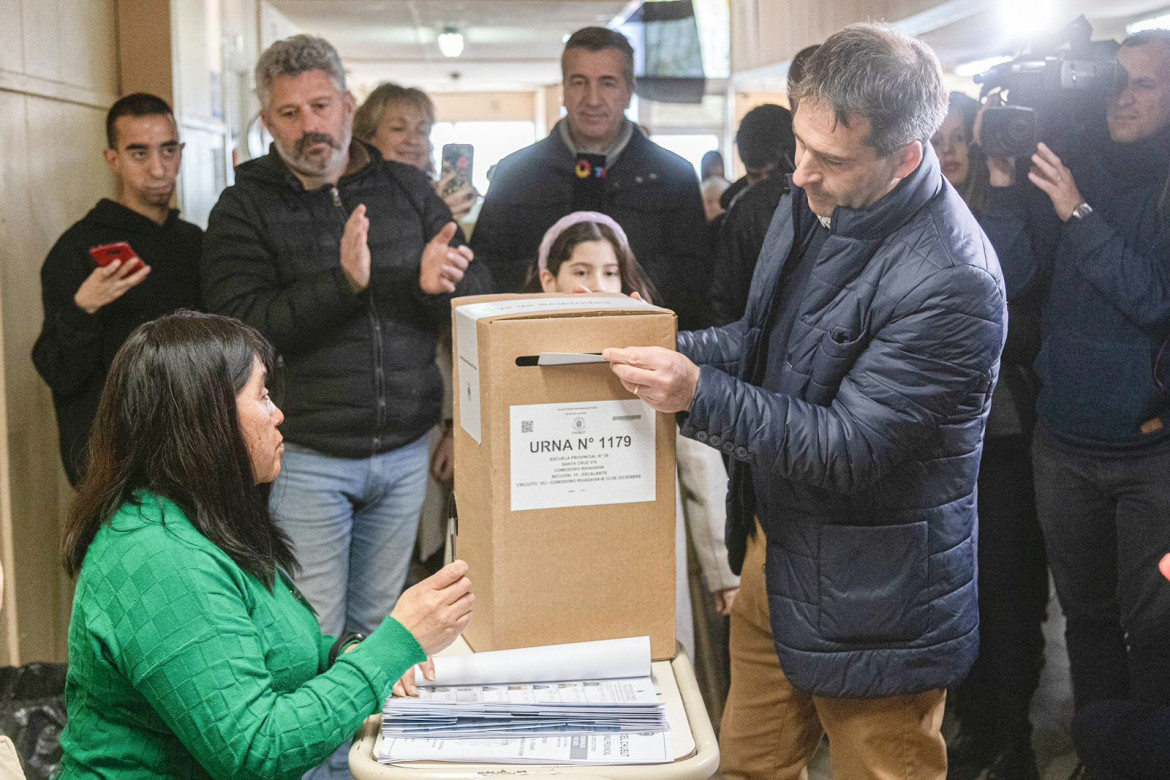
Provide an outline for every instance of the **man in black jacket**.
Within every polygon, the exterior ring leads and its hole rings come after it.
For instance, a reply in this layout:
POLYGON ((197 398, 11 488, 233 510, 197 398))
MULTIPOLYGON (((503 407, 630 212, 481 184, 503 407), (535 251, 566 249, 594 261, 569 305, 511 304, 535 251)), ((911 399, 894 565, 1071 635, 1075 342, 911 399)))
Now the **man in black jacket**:
POLYGON ((180 308, 200 308, 198 272, 202 230, 178 218, 179 211, 170 207, 182 158, 182 146, 170 107, 162 98, 138 92, 119 99, 107 113, 105 159, 117 182, 117 200, 103 199, 81 220, 65 231, 51 250, 41 270, 44 325, 31 353, 37 370, 52 389, 58 425, 61 458, 70 483, 76 486, 83 475, 89 431, 112 358, 135 326, 180 308), (90 250, 121 243, 129 246, 112 249, 90 250))
POLYGON ((567 42, 562 59, 564 104, 567 114, 544 139, 503 159, 496 169, 473 234, 472 245, 481 261, 490 267, 499 291, 516 292, 523 288, 545 231, 557 220, 573 211, 592 210, 608 214, 621 225, 655 292, 654 302, 677 311, 681 327, 697 327, 704 318, 709 259, 703 257, 705 221, 698 180, 690 163, 646 139, 624 115, 634 89, 633 50, 624 36, 613 30, 591 26, 577 31, 567 42))
POLYGON ((798 778, 826 731, 836 777, 944 778, 947 770, 945 744, 940 733, 946 689, 964 677, 978 653, 978 617, 974 559, 976 481, 984 430, 1006 330, 1005 292, 995 255, 968 208, 943 178, 929 140, 946 114, 947 97, 938 60, 924 44, 886 27, 861 24, 831 35, 809 60, 793 125, 798 142, 792 194, 784 199, 769 230, 743 319, 726 327, 679 335, 678 352, 652 347, 604 350, 622 384, 661 413, 683 412, 681 432, 731 456, 727 541, 732 570, 742 567, 742 585, 730 614, 731 687, 720 735, 724 778, 798 778))
POLYGON ((1009 295, 1017 299, 1037 292, 1041 297, 1041 344, 1035 367, 1040 379, 1036 432, 1032 439, 1037 508, 1056 592, 1066 619, 1065 633, 1076 712, 1098 700, 1129 699, 1170 706, 1170 590, 1156 573, 1157 556, 1170 546, 1170 427, 1170 399, 1158 367, 1170 328, 1170 30, 1147 30, 1126 38, 1116 55, 1128 78, 1105 102, 1105 128, 1089 126, 1057 152, 1042 142, 1035 150, 1025 183, 1008 158, 989 157, 990 193, 981 221, 1001 258, 1009 295))
POLYGON ((251 323, 272 341, 283 359, 284 456, 282 473, 273 485, 270 504, 276 522, 292 540, 302 570, 296 580, 328 635, 370 634, 391 611, 406 578, 429 468, 426 434, 441 416, 442 382, 434 360, 437 336, 450 321, 449 295, 470 290, 472 252, 463 246, 450 212, 423 173, 410 166, 384 160, 374 148, 352 139, 354 105, 337 52, 324 39, 300 35, 275 43, 260 58, 255 73, 263 120, 275 139, 268 156, 243 164, 211 214, 203 261, 203 288, 209 309, 251 323))
POLYGON ((792 172, 795 149, 791 113, 780 105, 764 104, 754 108, 744 116, 736 135, 736 144, 747 174, 731 187, 742 187, 727 205, 728 211, 719 225, 719 237, 711 282, 711 303, 712 325, 724 325, 739 319, 745 309, 752 276, 769 225, 780 200, 789 191, 788 175, 792 172))

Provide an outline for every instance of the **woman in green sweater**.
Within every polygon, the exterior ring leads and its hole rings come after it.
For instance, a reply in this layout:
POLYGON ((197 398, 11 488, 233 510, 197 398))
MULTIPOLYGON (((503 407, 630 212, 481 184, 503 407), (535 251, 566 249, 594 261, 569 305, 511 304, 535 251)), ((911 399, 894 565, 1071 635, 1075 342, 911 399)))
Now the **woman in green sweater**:
POLYGON ((186 312, 162 318, 137 328, 113 361, 92 434, 88 472, 68 519, 63 547, 66 571, 78 579, 69 636, 70 663, 66 688, 68 724, 62 736, 65 777, 295 777, 326 759, 376 710, 408 671, 451 643, 470 621, 473 598, 465 562, 457 561, 402 594, 392 614, 364 642, 321 635, 315 617, 288 577, 297 564, 289 542, 267 515, 267 486, 280 471, 282 414, 269 398, 267 386, 273 363, 272 347, 254 330, 233 319, 186 312))

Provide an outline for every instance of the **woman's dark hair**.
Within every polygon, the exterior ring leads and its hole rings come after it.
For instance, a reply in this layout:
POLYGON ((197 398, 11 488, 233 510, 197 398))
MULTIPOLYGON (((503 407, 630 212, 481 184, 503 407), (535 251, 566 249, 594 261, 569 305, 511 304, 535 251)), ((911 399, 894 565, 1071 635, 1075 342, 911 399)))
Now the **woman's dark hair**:
POLYGON ((951 92, 948 101, 948 113, 958 112, 962 118, 968 149, 968 174, 962 185, 956 188, 970 210, 977 216, 985 209, 989 198, 990 178, 986 157, 981 147, 974 143, 974 126, 980 106, 978 101, 960 92, 951 92))
MULTIPOLYGON (((574 250, 579 244, 596 241, 606 241, 611 245, 617 258, 623 294, 636 292, 649 303, 653 298, 653 287, 645 278, 640 266, 628 245, 617 237, 612 228, 597 222, 587 221, 572 224, 558 236, 549 249, 547 268, 554 277, 558 276, 561 265, 572 256, 574 250)), ((530 269, 524 288, 524 292, 542 292, 540 272, 535 263, 530 269)))
POLYGON ((62 548, 65 571, 72 577, 78 576, 87 551, 100 527, 111 519, 123 504, 139 502, 135 491, 146 490, 177 503, 195 528, 269 588, 274 586, 276 566, 292 572, 297 566, 288 538, 274 525, 267 508, 267 486, 257 486, 251 460, 238 418, 236 396, 249 380, 257 357, 273 379, 274 349, 257 331, 237 320, 220 316, 181 311, 137 327, 117 353, 110 368, 91 433, 87 471, 67 518, 62 548))

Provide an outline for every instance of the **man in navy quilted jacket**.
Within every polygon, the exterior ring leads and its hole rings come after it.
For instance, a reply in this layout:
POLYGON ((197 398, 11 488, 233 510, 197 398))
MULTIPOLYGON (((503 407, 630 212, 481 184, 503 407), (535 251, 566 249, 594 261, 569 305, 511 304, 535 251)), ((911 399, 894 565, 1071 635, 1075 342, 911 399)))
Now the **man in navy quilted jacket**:
POLYGON ((678 353, 656 348, 611 349, 604 353, 625 386, 660 412, 679 412, 683 433, 732 457, 727 539, 733 569, 742 568, 742 587, 731 614, 732 685, 721 728, 724 778, 798 778, 825 732, 829 733, 834 776, 850 778, 945 778, 946 748, 940 733, 946 689, 963 678, 978 653, 978 622, 975 571, 976 478, 986 419, 1006 330, 1005 295, 997 258, 972 215, 944 179, 929 141, 946 113, 947 95, 938 61, 926 45, 884 26, 859 23, 830 36, 806 65, 794 121, 797 151, 792 193, 777 208, 758 263, 744 319, 727 327, 680 334, 678 353))

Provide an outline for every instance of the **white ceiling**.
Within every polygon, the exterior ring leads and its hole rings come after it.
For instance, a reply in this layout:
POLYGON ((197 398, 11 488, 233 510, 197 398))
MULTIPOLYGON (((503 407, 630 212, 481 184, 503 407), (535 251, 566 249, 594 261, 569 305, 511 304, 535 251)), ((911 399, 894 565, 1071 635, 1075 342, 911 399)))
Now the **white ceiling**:
MULTIPOLYGON (((380 82, 390 80, 434 90, 509 90, 559 82, 559 60, 564 36, 585 25, 605 25, 632 5, 628 0, 304 0, 269 0, 271 6, 302 30, 324 36, 338 47, 350 70, 354 89, 360 93, 380 82), (440 55, 436 42, 438 31, 452 23, 465 35, 465 52, 453 60, 440 55)), ((939 0, 937 9, 917 15, 910 29, 932 45, 947 69, 959 63, 992 55, 1018 52, 1027 41, 1003 9, 1013 14, 1028 3, 1045 0, 939 0)), ((1124 24, 1170 10, 1169 0, 1047 0, 1052 7, 1052 24, 1058 28, 1083 12, 1094 26, 1095 37, 1124 37, 1124 24)), ((783 90, 784 66, 737 82, 737 88, 783 90)))
POLYGON ((556 2, 534 0, 271 0, 271 5, 302 30, 326 37, 337 47, 350 70, 355 90, 389 80, 430 89, 506 90, 560 82, 559 62, 564 36, 586 25, 606 25, 625 8, 628 0, 573 0, 556 2), (440 55, 435 38, 444 26, 454 24, 464 35, 465 48, 461 57, 450 59, 440 55))

